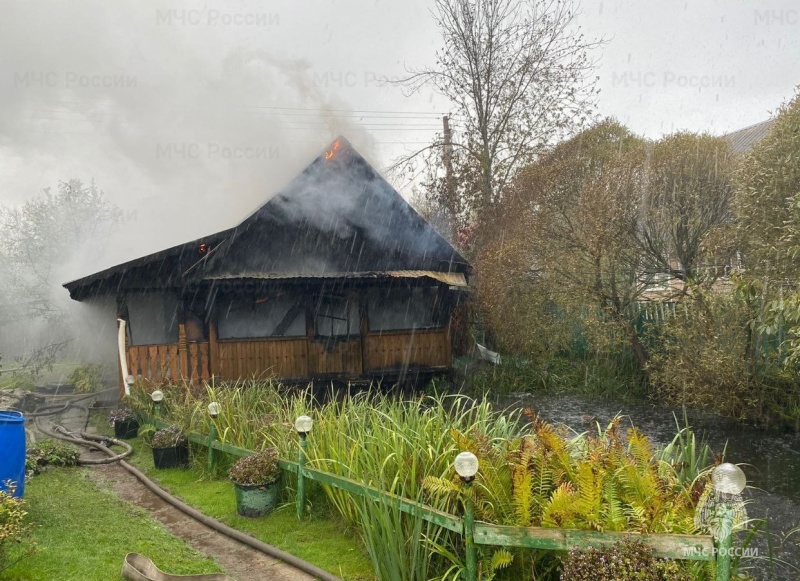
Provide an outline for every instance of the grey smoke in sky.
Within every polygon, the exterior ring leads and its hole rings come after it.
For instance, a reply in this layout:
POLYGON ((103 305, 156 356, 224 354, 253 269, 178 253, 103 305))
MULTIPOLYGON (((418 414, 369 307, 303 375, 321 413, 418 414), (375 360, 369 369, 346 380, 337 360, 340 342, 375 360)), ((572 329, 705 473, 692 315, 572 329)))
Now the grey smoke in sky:
MULTIPOLYGON (((302 168, 309 155, 344 131, 369 151, 369 137, 346 120, 328 115, 328 110, 345 104, 315 85, 307 61, 248 43, 222 43, 217 51, 211 34, 192 39, 195 16, 202 19, 233 17, 233 13, 200 13, 155 3, 18 3, 5 6, 0 53, 11 57, 3 60, 0 87, 0 149, 5 159, 4 202, 25 199, 42 187, 70 176, 93 177, 114 202, 122 206, 126 221, 102 260, 107 264, 149 252, 234 224, 302 168), (315 109, 314 131, 297 144, 289 121, 262 113, 274 106, 315 109), (43 172, 47 182, 36 183, 43 172)), ((279 14, 257 12, 266 28, 280 24, 279 14)), ((75 275, 101 267, 95 264, 74 264, 75 275)))
MULTIPOLYGON (((6 0, 0 8, 0 204, 18 204, 45 187, 68 178, 94 179, 127 218, 99 263, 67 265, 64 276, 71 278, 233 225, 282 187, 336 136, 343 133, 378 169, 432 139, 449 104, 429 91, 406 98, 397 87, 380 85, 379 78, 403 76, 406 67, 433 65, 441 40, 425 0, 403 2, 347 0, 293 2, 288 0, 217 2, 205 5, 184 1, 108 1, 6 0)), ((609 41, 598 55, 599 115, 613 115, 638 133, 654 138, 679 129, 724 133, 765 119, 792 92, 800 77, 800 8, 791 0, 765 2, 708 0, 645 2, 633 0, 585 1, 578 21, 588 38, 605 37, 609 41)))

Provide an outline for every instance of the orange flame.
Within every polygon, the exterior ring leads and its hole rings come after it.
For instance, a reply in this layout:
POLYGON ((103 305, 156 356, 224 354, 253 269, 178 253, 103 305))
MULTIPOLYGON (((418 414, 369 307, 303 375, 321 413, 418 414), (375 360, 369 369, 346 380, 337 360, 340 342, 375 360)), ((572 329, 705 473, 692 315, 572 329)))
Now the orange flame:
POLYGON ((330 160, 334 155, 337 149, 339 148, 340 144, 339 140, 337 139, 333 144, 332 148, 325 153, 325 158, 326 160, 330 160))

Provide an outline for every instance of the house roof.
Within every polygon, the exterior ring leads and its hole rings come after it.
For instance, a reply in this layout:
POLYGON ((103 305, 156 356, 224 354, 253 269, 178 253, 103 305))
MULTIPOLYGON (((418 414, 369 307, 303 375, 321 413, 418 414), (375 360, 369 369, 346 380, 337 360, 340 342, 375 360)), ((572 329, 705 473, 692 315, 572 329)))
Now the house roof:
POLYGON ((348 279, 389 279, 393 278, 414 279, 428 278, 455 287, 467 287, 466 277, 463 273, 453 272, 421 271, 386 271, 384 272, 333 272, 309 276, 302 273, 242 273, 235 276, 218 275, 207 277, 203 280, 223 281, 228 280, 280 280, 284 281, 310 278, 317 279, 335 278, 348 279))
POLYGON ((178 288, 207 281, 254 278, 266 279, 330 277, 348 274, 390 272, 468 273, 468 262, 412 208, 400 195, 343 137, 336 140, 283 189, 235 227, 123 263, 65 284, 73 299, 80 300, 91 295, 137 288, 178 288))
POLYGON ((729 143, 732 152, 740 154, 748 152, 752 148, 767 135, 775 119, 770 119, 721 136, 729 143))

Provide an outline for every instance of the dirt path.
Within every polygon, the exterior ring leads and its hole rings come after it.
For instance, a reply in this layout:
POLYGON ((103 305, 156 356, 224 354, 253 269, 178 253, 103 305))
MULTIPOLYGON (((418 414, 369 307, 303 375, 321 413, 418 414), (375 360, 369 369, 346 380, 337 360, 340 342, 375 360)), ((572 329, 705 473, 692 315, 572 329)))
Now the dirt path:
MULTIPOLYGON (((121 498, 147 510, 154 519, 162 523, 171 534, 183 539, 194 548, 216 560, 237 581, 309 581, 315 578, 224 535, 189 517, 151 492, 134 476, 116 463, 90 467, 91 479, 100 486, 111 489, 121 498)), ((52 430, 53 425, 57 423, 72 431, 79 432, 87 425, 87 410, 78 408, 71 408, 57 417, 40 418, 45 428, 52 430)), ((88 458, 106 457, 101 452, 84 450, 82 456, 88 458)))
POLYGON ((170 533, 183 539, 194 548, 212 557, 238 581, 261 581, 265 579, 277 581, 302 581, 315 579, 278 560, 263 554, 196 521, 170 505, 147 489, 132 475, 119 465, 111 464, 91 468, 91 477, 99 485, 111 488, 123 499, 147 510, 153 518, 162 523, 170 533))

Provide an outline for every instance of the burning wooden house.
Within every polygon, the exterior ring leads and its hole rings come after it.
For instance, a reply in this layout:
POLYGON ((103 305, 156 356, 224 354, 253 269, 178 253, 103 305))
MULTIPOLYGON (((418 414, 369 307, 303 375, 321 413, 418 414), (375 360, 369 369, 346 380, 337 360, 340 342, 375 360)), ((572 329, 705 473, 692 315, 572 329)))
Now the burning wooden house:
POLYGON ((120 327, 120 365, 123 377, 138 376, 157 382, 176 380, 232 379, 273 375, 290 382, 314 379, 400 379, 449 370, 452 360, 452 315, 466 290, 469 264, 341 137, 283 189, 238 225, 232 228, 119 265, 65 284, 73 299, 80 301, 99 296, 115 296, 120 327))

